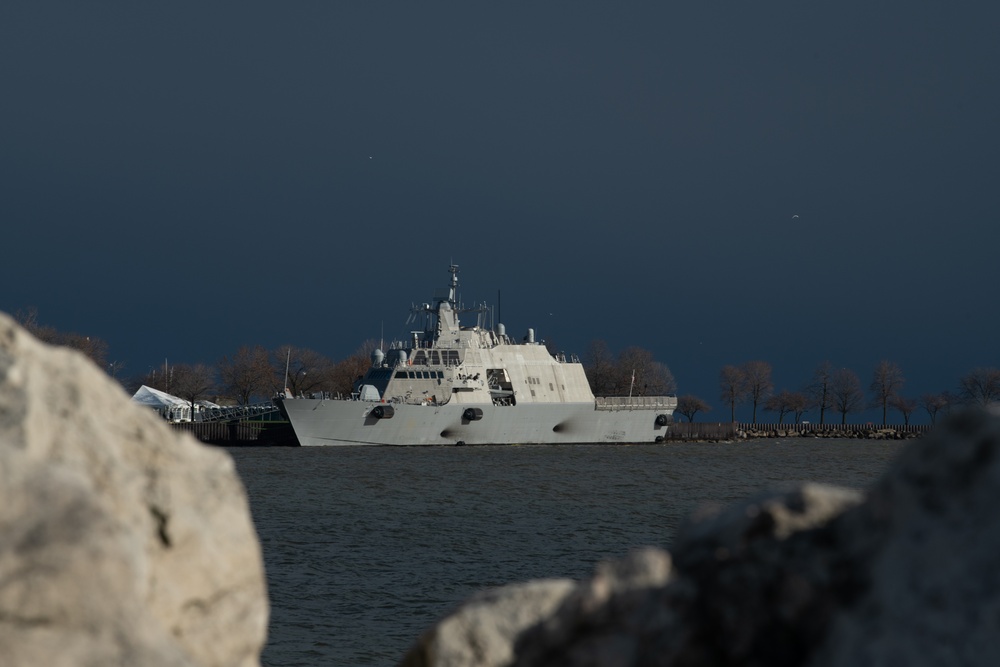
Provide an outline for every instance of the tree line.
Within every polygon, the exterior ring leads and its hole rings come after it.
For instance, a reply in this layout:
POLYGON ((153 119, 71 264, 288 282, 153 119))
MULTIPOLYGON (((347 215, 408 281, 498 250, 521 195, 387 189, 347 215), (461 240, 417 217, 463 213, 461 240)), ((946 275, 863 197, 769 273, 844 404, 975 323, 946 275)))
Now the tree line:
POLYGON ((604 340, 594 340, 589 345, 583 361, 584 369, 594 394, 598 396, 646 396, 675 395, 677 384, 668 366, 655 360, 652 351, 633 346, 624 349, 615 355, 604 340))
POLYGON ((139 379, 132 382, 133 386, 145 385, 184 399, 192 403, 211 397, 217 402, 231 402, 241 405, 247 405, 255 401, 268 400, 281 392, 296 396, 320 393, 333 396, 348 396, 353 390, 354 382, 367 371, 371 364, 371 353, 377 345, 374 340, 367 340, 348 358, 334 361, 312 349, 286 345, 270 350, 258 345, 240 347, 234 354, 223 356, 215 365, 199 364, 165 364, 163 369, 151 369, 139 379))
MULTIPOLYGON (((294 396, 317 393, 346 396, 352 392, 355 381, 368 370, 377 341, 368 339, 349 356, 337 362, 314 350, 286 344, 270 350, 258 345, 241 346, 234 354, 224 356, 214 365, 178 363, 151 370, 139 377, 123 377, 124 363, 107 361, 108 345, 100 338, 59 331, 39 323, 35 309, 14 316, 22 326, 43 342, 71 347, 81 351, 133 393, 142 384, 194 402, 205 399, 244 405, 287 391, 294 396)), ((739 365, 725 365, 719 373, 719 401, 729 409, 730 421, 736 421, 736 406, 750 405, 754 424, 759 410, 776 414, 781 424, 787 416, 798 422, 807 414, 814 415, 820 425, 826 423, 829 415, 838 415, 843 425, 849 415, 874 407, 882 411, 882 423, 886 425, 889 409, 898 412, 906 424, 917 409, 925 410, 933 424, 937 416, 958 405, 987 405, 1000 399, 1000 369, 989 367, 975 368, 960 378, 956 389, 913 397, 903 394, 905 379, 899 365, 885 359, 876 365, 866 394, 859 376, 852 369, 836 367, 828 361, 820 363, 802 389, 775 391, 770 363, 763 361, 749 361, 739 365)), ((615 355, 603 339, 590 342, 582 363, 594 394, 600 396, 674 395, 678 386, 668 366, 655 360, 651 351, 633 345, 615 355)), ((714 408, 700 397, 688 394, 679 396, 676 412, 690 421, 714 408)))
MULTIPOLYGON (((107 361, 108 345, 98 338, 63 332, 38 324, 37 311, 15 315, 21 325, 43 342, 71 347, 83 352, 133 393, 142 385, 168 393, 193 403, 203 399, 247 405, 256 400, 267 400, 283 391, 295 396, 320 393, 347 396, 353 391, 354 383, 371 366, 371 354, 377 346, 376 340, 366 340, 347 358, 335 361, 314 350, 286 344, 270 351, 259 345, 243 345, 234 354, 224 356, 215 364, 164 363, 163 368, 151 368, 142 376, 123 377, 124 364, 107 361)), ((676 382, 669 368, 656 360, 649 350, 632 346, 615 355, 604 340, 595 340, 590 344, 583 363, 591 388, 596 395, 613 396, 672 395, 676 393, 676 382)), ((555 354, 550 344, 549 351, 555 354)))
MULTIPOLYGON (((758 409, 777 414, 780 425, 788 415, 798 423, 806 413, 815 414, 819 424, 825 424, 828 415, 839 415, 841 424, 846 424, 848 415, 872 408, 881 410, 883 425, 887 424, 889 409, 898 412, 906 425, 915 410, 924 409, 934 424, 938 415, 960 405, 985 406, 1000 400, 1000 369, 989 367, 975 368, 960 378, 956 390, 923 394, 916 398, 904 395, 905 378, 899 365, 883 359, 875 366, 866 393, 858 375, 852 369, 835 367, 829 360, 818 364, 809 381, 799 390, 775 392, 771 365, 764 361, 751 361, 738 365, 725 365, 719 375, 719 399, 729 410, 731 421, 735 421, 736 405, 749 405, 752 410, 752 423, 757 423, 758 409)), ((678 398, 677 413, 694 422, 695 415, 712 410, 709 404, 697 396, 686 395, 678 398)))
POLYGON ((364 374, 370 365, 370 355, 377 345, 374 340, 365 341, 354 353, 339 361, 333 361, 316 351, 286 344, 270 351, 257 344, 242 346, 234 354, 224 356, 215 364, 164 363, 163 368, 152 368, 140 376, 124 376, 124 363, 107 361, 108 345, 97 337, 59 331, 39 323, 36 309, 15 314, 15 319, 30 333, 45 343, 73 348, 83 353, 133 393, 143 384, 194 403, 203 399, 247 405, 256 400, 268 400, 280 392, 289 391, 294 395, 323 392, 333 395, 350 393, 357 377, 364 374))
MULTIPOLYGON (((107 364, 108 345, 102 339, 72 332, 61 332, 50 326, 41 324, 38 319, 37 309, 32 308, 25 311, 20 311, 15 314, 15 319, 21 326, 35 337, 45 343, 73 348, 81 352, 90 358, 101 368, 105 368, 107 364)), ((120 364, 111 366, 120 368, 120 364)))

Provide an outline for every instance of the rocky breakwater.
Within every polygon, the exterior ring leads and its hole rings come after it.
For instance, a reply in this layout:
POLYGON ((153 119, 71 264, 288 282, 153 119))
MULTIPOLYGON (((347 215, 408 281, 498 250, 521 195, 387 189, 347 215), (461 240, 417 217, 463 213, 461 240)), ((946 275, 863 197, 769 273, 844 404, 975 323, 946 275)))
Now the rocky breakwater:
POLYGON ((884 477, 866 492, 804 483, 725 508, 698 512, 680 529, 671 553, 653 548, 636 551, 622 560, 600 565, 591 579, 578 584, 564 580, 531 582, 489 591, 468 602, 425 634, 402 661, 407 667, 458 665, 580 666, 671 665, 746 665, 836 667, 863 665, 1000 665, 1000 425, 999 417, 973 411, 952 417, 928 436, 908 444, 884 477))
POLYGON ((0 313, 0 664, 6 667, 139 665, 157 667, 256 666, 266 637, 268 609, 262 559, 244 490, 229 455, 171 430, 151 412, 131 404, 123 390, 85 357, 71 350, 43 345, 0 313))
POLYGON ((742 425, 736 432, 736 437, 742 439, 775 438, 842 438, 853 439, 898 440, 919 438, 928 431, 930 427, 904 427, 865 425, 853 425, 829 427, 821 427, 806 425, 742 425))

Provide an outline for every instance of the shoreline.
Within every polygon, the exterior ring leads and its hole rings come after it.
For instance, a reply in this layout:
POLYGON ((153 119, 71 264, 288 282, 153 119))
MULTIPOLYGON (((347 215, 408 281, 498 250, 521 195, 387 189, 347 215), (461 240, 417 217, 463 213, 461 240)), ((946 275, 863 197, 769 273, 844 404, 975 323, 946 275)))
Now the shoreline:
POLYGON ((931 425, 879 425, 869 424, 823 425, 801 424, 790 425, 770 424, 739 424, 736 432, 737 438, 746 440, 764 438, 790 437, 811 438, 837 438, 883 440, 899 440, 919 438, 930 432, 935 427, 931 425))

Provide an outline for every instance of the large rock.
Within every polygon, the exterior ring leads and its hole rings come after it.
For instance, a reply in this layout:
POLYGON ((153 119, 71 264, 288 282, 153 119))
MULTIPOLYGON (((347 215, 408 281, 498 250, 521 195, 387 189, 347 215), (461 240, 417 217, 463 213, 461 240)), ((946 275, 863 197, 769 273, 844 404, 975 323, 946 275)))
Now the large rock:
MULTIPOLYGON (((845 667, 857 665, 1000 665, 1000 426, 1000 418, 978 411, 956 416, 927 437, 910 444, 879 483, 865 493, 808 483, 766 494, 725 509, 692 516, 678 533, 672 554, 650 549, 599 567, 592 580, 578 584, 552 612, 516 634, 509 647, 494 648, 493 656, 511 656, 507 661, 468 660, 466 665, 575 666, 675 665, 810 665, 816 667, 845 667)), ((477 612, 480 627, 502 624, 479 601, 477 612)), ((476 642, 478 637, 451 635, 452 642, 476 642)), ((505 598, 502 590, 491 593, 495 599, 505 598)), ((499 606, 492 613, 510 613, 499 606)))
POLYGON ((551 614, 576 587, 568 578, 527 582, 484 591, 472 597, 455 613, 444 619, 424 635, 403 661, 404 667, 462 667, 469 664, 490 667, 509 664, 513 658, 513 642, 525 629, 534 625, 551 614))
POLYGON ((244 490, 228 455, 175 432, 150 411, 131 404, 123 390, 85 357, 66 348, 53 348, 40 343, 0 313, 0 666, 256 666, 266 635, 268 609, 262 559, 244 490))
POLYGON ((611 614, 620 614, 634 601, 643 599, 641 594, 647 587, 665 584, 670 570, 669 556, 657 549, 640 549, 620 561, 599 564, 594 578, 579 586, 568 579, 537 580, 486 590, 472 597, 458 609, 422 636, 404 659, 402 667, 463 667, 471 664, 480 667, 498 667, 511 664, 515 657, 514 644, 526 631, 542 629, 542 634, 552 643, 554 638, 565 641, 579 622, 592 623, 611 614), (640 594, 629 597, 629 591, 640 594))

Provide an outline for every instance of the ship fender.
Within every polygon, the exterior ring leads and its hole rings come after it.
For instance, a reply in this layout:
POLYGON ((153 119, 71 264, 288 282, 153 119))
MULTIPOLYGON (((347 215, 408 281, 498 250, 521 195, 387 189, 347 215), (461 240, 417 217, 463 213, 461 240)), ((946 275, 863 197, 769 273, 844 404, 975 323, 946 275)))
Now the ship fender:
POLYGON ((394 415, 394 408, 390 405, 377 405, 370 411, 370 416, 376 419, 391 419, 394 415))
POLYGON ((463 419, 470 422, 475 421, 481 420, 483 416, 483 411, 479 408, 466 408, 463 413, 463 419))
POLYGON ((662 427, 668 425, 672 421, 670 416, 665 414, 659 414, 655 419, 655 424, 662 427))

